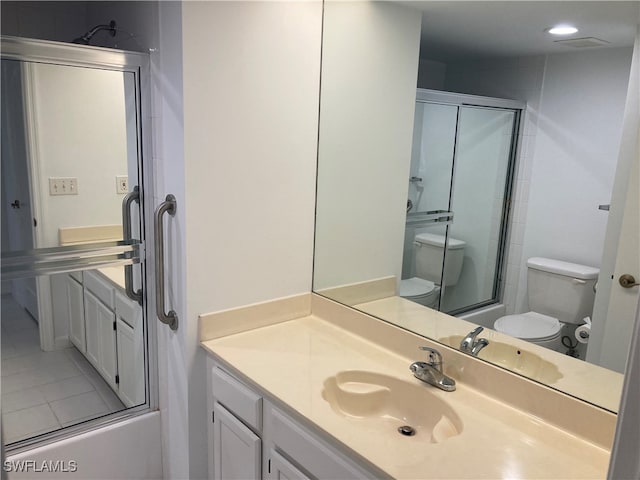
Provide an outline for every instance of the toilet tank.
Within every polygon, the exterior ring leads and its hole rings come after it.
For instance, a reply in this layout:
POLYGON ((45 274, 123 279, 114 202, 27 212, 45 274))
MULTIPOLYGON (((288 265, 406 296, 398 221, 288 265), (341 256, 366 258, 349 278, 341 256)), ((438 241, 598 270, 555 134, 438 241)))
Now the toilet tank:
MULTIPOLYGON (((415 248, 416 274, 419 277, 440 285, 444 250, 445 236, 428 233, 423 233, 415 236, 414 244, 415 248)), ((446 266, 443 277, 445 286, 452 286, 457 284, 459 279, 462 268, 466 243, 460 240, 449 238, 448 241, 446 266)))
POLYGON ((594 287, 598 277, 599 269, 592 267, 557 260, 537 257, 527 260, 528 273, 527 278, 527 289, 529 306, 529 310, 557 318, 561 322, 573 324, 582 324, 584 318, 592 315, 595 292, 594 287))

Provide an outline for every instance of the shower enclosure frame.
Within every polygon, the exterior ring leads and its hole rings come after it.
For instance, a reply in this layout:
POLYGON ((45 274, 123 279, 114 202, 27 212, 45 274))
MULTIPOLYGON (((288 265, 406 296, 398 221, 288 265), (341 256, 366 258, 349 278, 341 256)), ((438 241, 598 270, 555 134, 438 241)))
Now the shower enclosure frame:
MULTIPOLYGON (((18 441, 7 448, 3 445, 5 455, 14 455, 64 440, 155 411, 159 408, 157 325, 153 308, 154 292, 151 286, 155 284, 155 272, 153 266, 153 248, 155 238, 150 224, 153 218, 154 178, 152 157, 151 114, 151 89, 150 60, 148 54, 128 51, 9 36, 2 36, 2 59, 113 71, 133 74, 136 92, 135 99, 137 146, 138 163, 137 167, 140 192, 140 228, 145 237, 141 249, 142 278, 147 290, 141 304, 144 321, 144 366, 145 402, 116 412, 86 420, 82 422, 18 441)), ((89 264, 79 267, 80 261, 68 268, 55 266, 47 274, 90 268, 89 264)), ((119 259, 113 261, 112 265, 123 265, 126 261, 119 259)), ((43 273, 34 269, 29 275, 38 275, 43 273)))
MULTIPOLYGON (((455 137, 453 149, 453 161, 449 202, 449 213, 452 209, 452 203, 456 186, 456 173, 460 130, 459 126, 460 118, 460 108, 464 107, 502 110, 514 112, 514 119, 512 129, 512 140, 509 148, 508 161, 505 182, 504 200, 502 206, 493 288, 491 298, 446 312, 451 315, 457 316, 501 303, 504 296, 506 270, 509 241, 512 233, 510 226, 514 200, 515 183, 518 169, 524 125, 523 119, 526 111, 526 103, 516 100, 426 89, 417 89, 416 98, 416 103, 426 103, 453 106, 458 107, 455 137)), ((446 291, 446 286, 442 284, 438 306, 439 310, 446 291)), ((446 259, 446 249, 444 250, 442 270, 444 275, 446 259)), ((449 238, 449 228, 446 229, 445 245, 449 238)))

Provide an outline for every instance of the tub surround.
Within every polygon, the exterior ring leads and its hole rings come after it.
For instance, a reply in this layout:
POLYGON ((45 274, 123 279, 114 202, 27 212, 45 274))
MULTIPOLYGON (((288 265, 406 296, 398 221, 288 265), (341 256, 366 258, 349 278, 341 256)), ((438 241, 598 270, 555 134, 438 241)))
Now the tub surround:
MULTIPOLYGON (((372 465, 395 478, 592 478, 605 478, 616 418, 614 414, 499 368, 317 295, 307 294, 248 307, 200 316, 201 346, 240 379, 264 393, 271 401, 325 434, 339 447, 365 466, 372 465), (459 415, 463 425, 461 433, 440 443, 425 443, 417 437, 405 438, 391 430, 385 442, 365 428, 353 428, 355 420, 334 412, 322 395, 324 381, 341 371, 360 370, 391 376, 426 389, 445 402, 459 415), (443 354, 446 373, 456 379, 457 390, 448 394, 414 379, 408 367, 414 360, 424 360, 420 345, 434 346, 443 354), (229 326, 238 318, 244 318, 232 334, 229 326), (281 308, 295 305, 294 311, 281 308)), ((434 316, 445 315, 434 311, 434 316)))

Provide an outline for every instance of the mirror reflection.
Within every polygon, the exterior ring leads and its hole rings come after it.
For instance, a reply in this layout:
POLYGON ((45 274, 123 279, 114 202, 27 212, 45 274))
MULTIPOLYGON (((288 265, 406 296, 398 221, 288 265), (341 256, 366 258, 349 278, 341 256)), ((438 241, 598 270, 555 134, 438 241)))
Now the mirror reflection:
MULTIPOLYGON (((46 63, 2 59, 2 253, 123 240, 122 200, 138 182, 138 134, 135 73, 46 63)), ((2 355, 2 424, 5 444, 11 444, 145 403, 145 356, 142 306, 125 295, 124 266, 108 266, 100 269, 2 281, 1 305, 2 355)), ((139 215, 134 213, 133 236, 140 239, 139 215)))
POLYGON ((536 2, 326 2, 324 16, 314 279, 313 291, 612 411, 617 410, 636 302, 620 301, 621 296, 637 297, 637 290, 622 289, 611 280, 622 274, 615 265, 638 265, 638 232, 623 239, 636 247, 617 249, 624 218, 637 214, 637 201, 627 202, 628 172, 633 159, 618 157, 635 30, 638 4, 608 3, 611 23, 598 18, 606 2, 536 2), (545 37, 544 24, 535 33, 522 33, 555 15, 575 16, 577 10, 593 19, 593 30, 611 40, 606 48, 586 47, 580 52, 545 37), (500 32, 493 23, 508 14, 520 26, 512 32, 500 32), (476 28, 452 39, 471 16, 476 28))

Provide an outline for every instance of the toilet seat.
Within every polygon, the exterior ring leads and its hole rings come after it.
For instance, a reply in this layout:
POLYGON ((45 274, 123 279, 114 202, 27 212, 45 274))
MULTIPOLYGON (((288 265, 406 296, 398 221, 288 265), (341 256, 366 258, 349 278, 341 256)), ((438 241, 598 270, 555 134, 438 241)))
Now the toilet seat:
POLYGON ((514 337, 529 341, 534 343, 553 339, 559 336, 562 328, 562 323, 555 318, 535 312, 528 312, 521 314, 509 315, 502 317, 495 321, 494 328, 498 331, 514 337))
POLYGON ((413 277, 408 279, 404 279, 400 281, 399 290, 400 297, 421 297, 433 293, 437 286, 433 282, 417 277, 413 277))

